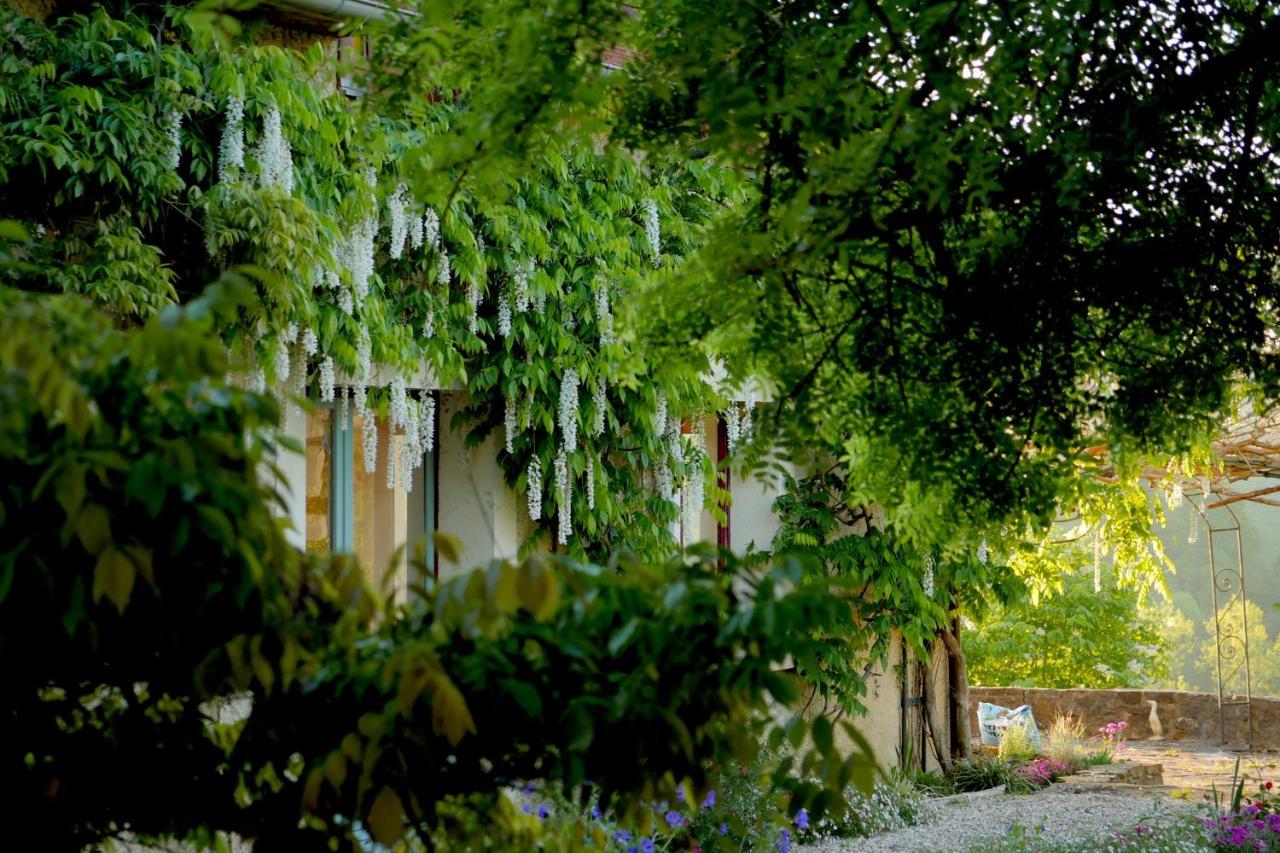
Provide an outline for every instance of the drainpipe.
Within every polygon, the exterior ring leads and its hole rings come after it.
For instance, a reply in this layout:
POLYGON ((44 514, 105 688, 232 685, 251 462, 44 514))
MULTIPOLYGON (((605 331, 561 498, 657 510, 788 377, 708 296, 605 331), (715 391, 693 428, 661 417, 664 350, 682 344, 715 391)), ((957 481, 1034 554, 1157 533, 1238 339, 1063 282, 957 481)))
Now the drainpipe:
POLYGON ((333 19, 349 18, 366 20, 373 19, 382 19, 395 15, 406 14, 406 10, 394 7, 379 0, 279 0, 278 5, 289 7, 333 19))

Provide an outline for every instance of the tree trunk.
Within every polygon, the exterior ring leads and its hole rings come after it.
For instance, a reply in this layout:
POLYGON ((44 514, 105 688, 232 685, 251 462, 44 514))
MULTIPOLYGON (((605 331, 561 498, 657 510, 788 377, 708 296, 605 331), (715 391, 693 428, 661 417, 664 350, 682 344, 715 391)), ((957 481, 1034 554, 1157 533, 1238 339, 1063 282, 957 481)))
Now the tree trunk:
POLYGON ((960 639, 960 620, 958 616, 952 622, 951 630, 939 632, 948 653, 951 700, 951 708, 952 756, 957 759, 966 759, 971 757, 970 701, 966 662, 960 639))

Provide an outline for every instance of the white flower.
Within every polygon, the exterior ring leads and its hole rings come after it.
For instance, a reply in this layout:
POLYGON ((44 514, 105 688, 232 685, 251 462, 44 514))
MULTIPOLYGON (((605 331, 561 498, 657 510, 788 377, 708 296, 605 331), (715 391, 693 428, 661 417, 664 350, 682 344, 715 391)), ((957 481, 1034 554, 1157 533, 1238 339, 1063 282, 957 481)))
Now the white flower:
POLYGON ((166 163, 171 170, 175 171, 180 167, 182 157, 181 134, 182 115, 177 110, 168 110, 163 118, 162 125, 168 142, 165 154, 166 163))
POLYGON ((398 183, 387 202, 389 223, 390 239, 389 254, 392 259, 401 259, 408 234, 408 224, 406 215, 407 199, 407 189, 404 183, 398 183))
POLYGON ((647 245, 649 250, 651 261, 656 268, 661 262, 661 243, 660 226, 657 205, 652 199, 647 199, 642 206, 642 215, 647 245))
POLYGON ((1169 491, 1168 502, 1169 509, 1176 509, 1182 505, 1184 497, 1183 482, 1179 479, 1174 481, 1169 491))
POLYGON ((388 414, 390 424, 392 429, 403 429, 408 426, 409 412, 407 389, 405 381, 398 374, 392 378, 389 393, 390 398, 388 414))
POLYGON ((274 355, 274 373, 276 381, 282 383, 287 381, 290 375, 291 359, 291 354, 286 338, 277 341, 274 355))
POLYGON ((243 129, 244 103, 242 97, 232 96, 227 99, 226 116, 220 143, 218 168, 219 182, 226 183, 232 181, 245 166, 245 143, 243 129))
POLYGON ((608 286, 601 281, 595 291, 596 313, 599 346, 603 347, 614 342, 613 319, 610 309, 608 286))
POLYGON ((333 402, 335 393, 335 371, 332 356, 327 356, 321 361, 319 375, 319 397, 322 402, 333 402))
POLYGON ((315 355, 318 350, 319 343, 318 338, 314 330, 309 327, 302 332, 302 347, 305 353, 309 356, 315 355))
POLYGON ((586 482, 586 494, 588 507, 591 511, 595 509, 595 481, 594 474, 595 468, 594 459, 589 455, 586 460, 586 468, 584 474, 586 482))
POLYGON ((341 286, 341 282, 338 273, 334 270, 329 269, 324 271, 324 283, 327 288, 332 289, 337 289, 341 286))
POLYGON ((562 446, 554 461, 556 483, 557 501, 558 540, 561 545, 567 544, 572 532, 571 482, 569 478, 567 448, 562 446))
POLYGON ((558 424, 562 435, 565 452, 573 453, 577 448, 578 420, 578 391, 579 381, 576 371, 570 367, 563 375, 560 389, 558 415, 558 424))
POLYGON ((532 456, 526 474, 526 492, 528 512, 531 520, 536 521, 541 518, 542 508, 542 468, 538 456, 532 456))
POLYGON ((977 558, 980 563, 984 564, 988 563, 989 555, 988 543, 985 537, 980 543, 977 550, 977 558))
POLYGON ((353 397, 353 403, 355 412, 363 418, 367 417, 369 413, 367 406, 367 387, 362 384, 355 386, 353 397))
POLYGON ((298 341, 299 328, 296 322, 290 322, 287 326, 284 335, 284 340, 289 344, 293 344, 298 341))
POLYGON ((450 257, 446 248, 442 246, 436 274, 436 282, 446 286, 450 284, 452 280, 452 270, 450 257))
POLYGON ((926 597, 933 598, 935 590, 935 576, 934 578, 935 566, 933 555, 925 555, 925 569, 922 581, 923 590, 926 597))
MULTIPOLYGON (((483 298, 483 292, 479 283, 474 277, 468 281, 467 288, 467 299, 470 311, 468 319, 469 331, 473 334, 477 333, 478 325, 478 311, 483 298)), ((509 312, 508 314, 508 325, 509 323, 509 312)))
POLYGON ((437 214, 433 209, 429 208, 425 211, 422 221, 424 244, 431 249, 440 249, 441 241, 440 222, 437 214))
POLYGON ((249 390, 255 393, 260 394, 265 393, 266 387, 266 377, 265 372, 260 366, 252 372, 249 386, 249 390))
POLYGON ((510 303, 505 293, 500 293, 498 303, 498 328, 500 335, 504 338, 510 337, 512 330, 512 313, 510 303))
POLYGON ((362 381, 367 381, 372 373, 372 366, 371 343, 367 328, 360 327, 357 345, 357 378, 362 381))
POLYGON ((376 419, 371 412, 365 410, 362 414, 362 455, 363 467, 366 474, 376 473, 378 442, 378 435, 376 419))
POLYGON ((375 270, 375 242, 377 231, 377 220, 373 217, 367 217, 351 230, 345 252, 345 259, 347 263, 356 299, 361 301, 367 296, 369 289, 369 280, 375 270))
POLYGON ((349 316, 353 315, 354 306, 352 293, 348 290, 344 290, 339 297, 339 307, 345 314, 349 316))
POLYGON ((517 406, 513 398, 508 396, 505 400, 504 422, 505 438, 505 446, 506 452, 510 455, 514 455, 514 441, 517 430, 517 406))
POLYGON ((283 134, 281 113, 277 105, 273 102, 269 107, 264 121, 263 136, 258 151, 261 186, 269 188, 279 188, 287 194, 292 193, 294 179, 291 149, 283 134))
POLYGON ((348 428, 350 417, 352 390, 349 385, 344 392, 340 392, 338 410, 337 414, 339 429, 345 432, 348 428))
POLYGON ((607 386, 603 376, 597 376, 594 384, 592 401, 594 410, 594 415, 592 427, 592 431, 595 436, 599 436, 603 434, 605 428, 607 416, 607 386))
POLYGON ((666 396, 664 392, 660 391, 656 394, 655 407, 655 411, 653 423, 653 427, 659 436, 665 435, 667 427, 667 415, 668 405, 666 396))
POLYGON ((727 446, 729 453, 733 453, 739 443, 740 437, 741 424, 738 413, 738 406, 735 401, 723 414, 726 430, 727 446))
POLYGON ((434 449, 436 404, 435 396, 429 391, 425 393, 420 403, 421 413, 419 421, 420 429, 420 443, 424 452, 430 452, 434 449))
POLYGON ((422 217, 414 216, 408 220, 408 238, 411 248, 418 250, 422 248, 424 241, 424 229, 422 217))
POLYGON ((664 501, 672 501, 674 497, 674 480, 672 472, 666 459, 662 458, 655 464, 654 476, 657 493, 664 501))
POLYGON ((428 308, 424 317, 423 330, 423 336, 428 339, 434 337, 435 328, 434 311, 432 308, 428 308))
POLYGON ((530 293, 529 272, 525 263, 519 261, 513 274, 512 279, 514 287, 514 305, 516 311, 521 312, 528 310, 530 303, 530 293))
POLYGON ((401 481, 399 459, 395 449, 397 445, 392 434, 389 430, 386 451, 386 465, 385 480, 387 490, 393 490, 401 481))

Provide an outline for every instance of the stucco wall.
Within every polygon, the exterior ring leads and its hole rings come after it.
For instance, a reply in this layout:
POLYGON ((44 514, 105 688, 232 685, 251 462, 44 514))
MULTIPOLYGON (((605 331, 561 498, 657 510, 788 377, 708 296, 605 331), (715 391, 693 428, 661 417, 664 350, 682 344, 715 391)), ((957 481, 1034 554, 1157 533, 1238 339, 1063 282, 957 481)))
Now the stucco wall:
MULTIPOLYGON (((1167 690, 1113 690, 973 687, 971 691, 971 728, 977 734, 976 713, 978 701, 1009 707, 1030 704, 1042 730, 1058 715, 1070 715, 1082 720, 1090 735, 1107 722, 1125 721, 1128 739, 1144 739, 1152 736, 1150 699, 1156 701, 1164 738, 1220 741, 1218 700, 1216 694, 1167 690)), ((1253 745, 1255 749, 1280 748, 1280 698, 1254 697, 1252 701, 1253 727, 1253 745)), ((1229 705, 1226 709, 1226 741, 1234 745, 1249 742, 1244 707, 1229 705)))

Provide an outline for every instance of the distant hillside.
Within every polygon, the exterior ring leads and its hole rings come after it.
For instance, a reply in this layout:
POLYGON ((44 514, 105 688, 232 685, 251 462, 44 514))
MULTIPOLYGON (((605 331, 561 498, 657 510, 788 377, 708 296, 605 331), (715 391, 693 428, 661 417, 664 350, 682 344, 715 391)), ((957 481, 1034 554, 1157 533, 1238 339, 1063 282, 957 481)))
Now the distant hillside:
MULTIPOLYGON (((1280 610, 1274 606, 1280 599, 1280 508, 1244 501, 1231 505, 1240 523, 1245 565, 1245 586, 1247 597, 1259 607, 1270 643, 1263 649, 1251 648, 1251 657, 1255 658, 1272 652, 1271 644, 1280 633, 1280 610)), ((1177 571, 1167 579, 1174 603, 1195 625, 1197 643, 1207 638, 1203 623, 1212 615, 1212 595, 1209 565, 1209 537, 1201 523, 1196 543, 1188 543, 1192 524, 1192 511, 1186 504, 1167 513, 1167 526, 1158 534, 1177 571)), ((1236 559, 1234 541, 1230 534, 1219 534, 1215 553, 1220 563, 1234 565, 1236 559)), ((1233 491, 1243 492, 1278 484, 1274 479, 1256 479, 1234 485, 1233 491)), ((1215 526, 1228 526, 1231 517, 1224 508, 1209 513, 1215 526)), ((1196 684, 1190 673, 1184 673, 1194 688, 1214 689, 1212 684, 1196 684)))

